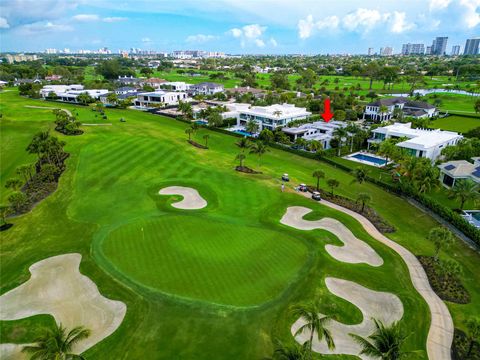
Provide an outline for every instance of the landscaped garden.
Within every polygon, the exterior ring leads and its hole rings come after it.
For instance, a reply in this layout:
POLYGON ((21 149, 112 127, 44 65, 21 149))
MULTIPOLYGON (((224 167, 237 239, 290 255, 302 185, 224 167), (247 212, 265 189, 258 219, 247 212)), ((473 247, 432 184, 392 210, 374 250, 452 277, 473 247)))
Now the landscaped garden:
MULTIPOLYGON (((404 350, 420 350, 419 358, 426 358, 425 347, 430 321, 429 308, 413 286, 405 263, 394 251, 372 238, 354 218, 295 194, 291 187, 281 192, 281 174, 288 172, 293 185, 303 182, 313 184, 312 173, 320 168, 326 176, 320 180, 320 187, 329 192, 328 179, 337 179, 336 194, 355 200, 359 193, 368 193, 371 199, 368 205, 396 229, 388 237, 417 255, 434 256, 436 246, 427 238, 430 230, 438 225, 433 219, 404 200, 368 182, 354 183, 352 175, 330 165, 273 148, 259 159, 246 151, 245 165, 262 173, 249 175, 235 170, 236 157, 242 150, 235 145, 239 138, 201 128, 192 134, 193 140, 201 142, 204 135, 209 134, 208 150, 190 146, 185 130, 188 125, 172 119, 131 110, 105 109, 106 121, 90 108, 25 99, 12 90, 0 94, 2 204, 13 193, 2 188, 8 179, 14 178, 18 167, 36 161, 25 150, 35 133, 46 129, 66 143, 64 150, 70 154, 56 191, 36 205, 31 212, 11 219, 14 226, 2 233, 1 275, 1 294, 13 289, 30 279, 29 266, 48 257, 70 253, 82 254, 80 271, 94 282, 103 296, 126 303, 126 315, 118 330, 84 354, 86 358, 237 359, 260 359, 272 355, 275 338, 287 344, 294 343, 290 328, 297 319, 290 310, 292 306, 319 299, 324 312, 342 323, 355 324, 363 320, 357 307, 330 292, 324 278, 333 277, 352 281, 372 290, 394 294, 403 304, 402 330, 409 335, 404 350), (383 264, 377 267, 362 263, 348 263, 335 259, 325 249, 325 244, 342 245, 340 239, 324 229, 304 231, 279 223, 288 207, 301 206, 314 210, 305 218, 311 221, 327 217, 338 220, 382 258, 383 264), (104 126, 82 126, 83 135, 67 136, 54 131, 55 116, 51 110, 25 106, 61 107, 74 112, 80 123, 112 125, 104 126), (181 210, 171 205, 182 197, 159 195, 160 189, 174 185, 195 188, 209 205, 197 210, 181 210)), ((456 238, 447 251, 440 251, 439 259, 456 261, 462 269, 456 276, 471 297, 467 304, 447 303, 456 327, 468 333, 466 320, 480 313, 479 255, 456 238)), ((7 340, 26 344, 34 340, 33 326, 51 327, 48 314, 24 320, 0 321, 0 328, 14 329, 17 336, 7 340)), ((345 355, 336 355, 338 359, 352 358, 345 355)))

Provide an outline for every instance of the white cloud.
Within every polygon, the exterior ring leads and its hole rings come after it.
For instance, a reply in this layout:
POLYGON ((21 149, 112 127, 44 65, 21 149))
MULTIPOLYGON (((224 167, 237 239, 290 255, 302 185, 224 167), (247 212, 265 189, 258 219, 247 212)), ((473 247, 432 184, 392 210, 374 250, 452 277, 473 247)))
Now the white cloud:
POLYGON ((381 13, 377 10, 373 10, 369 9, 359 8, 354 12, 347 14, 343 19, 342 24, 347 30, 354 31, 368 32, 379 23, 386 20, 389 15, 388 13, 384 14, 381 13))
POLYGON ((273 47, 277 47, 278 45, 277 41, 273 38, 269 38, 271 39, 269 41, 271 46, 273 47))
POLYGON ((408 23, 406 20, 406 13, 404 12, 400 12, 394 11, 392 18, 391 29, 392 33, 402 33, 409 30, 413 29, 416 25, 412 23, 408 23))
POLYGON ((298 25, 297 23, 299 38, 304 39, 309 38, 315 30, 331 29, 332 30, 338 28, 340 21, 337 16, 329 16, 323 19, 316 21, 314 21, 313 15, 310 14, 304 19, 299 20, 298 25))
POLYGON ((217 37, 213 35, 197 34, 195 35, 191 35, 186 38, 186 41, 190 43, 205 43, 215 39, 217 39, 217 37))
POLYGON ((232 28, 226 33, 232 36, 241 40, 239 44, 243 47, 248 43, 252 43, 259 47, 265 47, 265 41, 261 38, 265 32, 267 28, 266 26, 262 26, 258 24, 249 24, 251 25, 246 25, 241 28, 232 28))
POLYGON ((430 11, 442 10, 443 9, 447 7, 451 2, 451 0, 430 0, 429 3, 429 7, 430 11))
POLYGON ((128 19, 124 17, 106 17, 101 20, 104 22, 110 23, 115 22, 125 21, 128 19))
POLYGON ((0 17, 0 29, 6 29, 10 27, 10 25, 8 23, 7 19, 3 18, 4 17, 0 17))
POLYGON ((96 21, 100 20, 100 17, 98 15, 94 14, 80 14, 73 16, 73 20, 83 22, 89 22, 96 21))
POLYGON ((148 43, 153 41, 148 37, 145 37, 140 40, 144 43, 148 43))
POLYGON ((21 32, 29 35, 33 34, 34 35, 53 32, 62 32, 71 31, 75 30, 71 26, 62 24, 57 24, 50 22, 36 22, 36 23, 24 25, 19 28, 21 32))
POLYGON ((480 0, 460 0, 460 4, 465 10, 464 16, 463 19, 465 23, 465 25, 469 28, 473 28, 480 24, 480 13, 477 11, 480 11, 480 0))

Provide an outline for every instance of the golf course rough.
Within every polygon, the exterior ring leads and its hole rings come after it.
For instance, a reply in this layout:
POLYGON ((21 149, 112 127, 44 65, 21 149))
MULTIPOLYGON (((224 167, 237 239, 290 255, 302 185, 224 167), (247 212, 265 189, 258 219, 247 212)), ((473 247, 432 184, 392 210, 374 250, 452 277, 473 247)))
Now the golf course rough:
MULTIPOLYGON (((354 282, 342 279, 327 277, 325 280, 326 286, 331 293, 348 301, 360 309, 363 316, 363 320, 360 324, 349 325, 333 320, 328 324, 328 329, 330 330, 336 346, 334 350, 329 350, 325 341, 318 342, 318 336, 314 336, 313 345, 313 351, 324 354, 344 354, 355 355, 365 360, 374 359, 365 355, 358 355, 363 348, 348 334, 355 334, 366 337, 372 334, 375 328, 372 318, 379 320, 387 326, 401 319, 404 312, 403 305, 399 298, 395 295, 390 293, 375 291, 362 286, 354 282)), ((296 336, 297 341, 302 344, 310 339, 310 332, 305 331, 296 336)), ((293 336, 301 326, 305 324, 304 320, 300 317, 292 326, 291 331, 293 336)))
MULTIPOLYGON (((40 314, 51 314, 57 322, 69 330, 77 326, 83 326, 91 331, 90 337, 74 345, 73 352, 80 354, 112 334, 121 325, 126 313, 126 306, 123 302, 111 300, 101 295, 95 283, 90 279, 80 273, 79 268, 82 255, 75 253, 51 257, 40 261, 29 267, 31 277, 28 281, 0 296, 0 320, 16 320, 40 314)), ((9 344, 2 344, 0 352, 9 353, 10 357, 16 352, 21 350, 21 346, 13 346, 9 344)))
POLYGON ((362 263, 377 267, 383 265, 383 259, 367 244, 363 241, 359 239, 344 225, 340 221, 330 218, 324 218, 314 221, 303 220, 303 216, 313 211, 305 207, 297 206, 290 206, 280 221, 282 224, 293 227, 300 230, 308 230, 321 229, 329 231, 339 238, 344 244, 344 246, 337 246, 329 244, 325 246, 326 251, 334 258, 340 261, 353 264, 362 263))
POLYGON ((197 209, 201 209, 207 206, 207 201, 204 199, 202 197, 197 190, 189 187, 177 186, 172 186, 161 189, 159 192, 160 195, 179 195, 184 198, 180 201, 173 203, 172 202, 172 206, 179 209, 192 210, 197 209))

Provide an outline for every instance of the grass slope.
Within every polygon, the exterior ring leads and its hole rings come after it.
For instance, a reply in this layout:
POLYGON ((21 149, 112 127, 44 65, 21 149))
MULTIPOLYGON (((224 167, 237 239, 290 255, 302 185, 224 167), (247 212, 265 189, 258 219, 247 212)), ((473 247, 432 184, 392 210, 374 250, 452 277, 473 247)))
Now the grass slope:
MULTIPOLYGON (((390 237, 417 254, 433 254, 433 246, 425 238, 428 232, 437 223, 405 201, 370 184, 351 184, 351 176, 333 167, 273 149, 262 160, 262 174, 253 176, 235 172, 236 138, 202 129, 195 135, 199 140, 205 132, 210 135, 208 152, 187 144, 184 132, 186 125, 174 120, 135 111, 110 109, 106 111, 111 127, 84 127, 87 133, 78 137, 59 136, 67 142, 67 149, 71 154, 57 191, 41 203, 30 213, 14 219, 15 226, 2 235, 0 294, 29 279, 28 266, 47 257, 69 252, 80 252, 83 257, 80 270, 94 281, 103 295, 126 302, 128 308, 125 320, 116 332, 86 353, 88 359, 118 358, 187 359, 259 359, 271 354, 272 338, 279 337, 288 342, 292 340, 289 330, 293 321, 288 310, 292 304, 319 298, 325 305, 325 313, 335 315, 340 322, 355 323, 362 320, 358 309, 328 292, 324 284, 324 277, 332 276, 354 281, 378 291, 389 291, 399 296, 405 307, 405 328, 415 334, 408 338, 407 349, 424 349, 429 322, 428 309, 411 284, 406 267, 397 255, 368 236, 354 219, 291 193, 281 193, 279 175, 288 171, 293 184, 312 181, 312 171, 320 167, 328 177, 340 180, 339 194, 355 198, 359 191, 372 194, 372 206, 399 230, 390 237), (305 232, 282 225, 278 222, 288 206, 305 206, 315 209, 308 219, 326 216, 340 220, 384 258, 385 264, 378 268, 337 262, 324 251, 324 244, 340 242, 332 234, 319 230, 305 232), (157 196, 159 188, 174 184, 196 187, 209 204, 206 208, 189 214, 168 205, 175 199, 157 196), (241 309, 214 305, 215 301, 237 305, 264 304, 260 306, 241 309), (152 222, 143 241, 138 225, 152 222), (156 228, 168 233, 164 220, 169 218, 170 236, 163 238, 156 228), (232 285, 231 293, 215 288, 226 282, 232 285), (211 275, 214 282, 201 287, 194 281, 205 281, 211 275), (192 246, 191 241, 200 239, 206 248, 192 246), (180 260, 184 274, 174 272, 180 260), (191 299, 185 302, 163 292, 191 299), (254 252, 256 259, 240 255, 254 252), (198 269, 205 270, 209 275, 204 277, 198 269), (218 271, 212 268, 215 263, 220 264, 218 271), (123 116, 127 123, 118 122, 123 116)), ((473 297, 469 305, 448 304, 457 326, 465 329, 465 320, 480 311, 480 284, 477 271, 479 256, 458 240, 442 258, 455 258, 463 267, 462 281, 473 297)), ((14 91, 0 94, 3 116, 0 125, 2 133, 14 124, 34 133, 47 125, 43 112, 23 106, 52 104, 20 98, 14 91)), ((99 121, 89 108, 61 105, 76 110, 81 122, 99 121)), ((21 142, 2 151, 2 155, 13 160, 24 152, 25 144, 21 142)), ((247 166, 258 167, 256 158, 248 155, 247 166)), ((319 185, 326 187, 326 178, 319 185)))

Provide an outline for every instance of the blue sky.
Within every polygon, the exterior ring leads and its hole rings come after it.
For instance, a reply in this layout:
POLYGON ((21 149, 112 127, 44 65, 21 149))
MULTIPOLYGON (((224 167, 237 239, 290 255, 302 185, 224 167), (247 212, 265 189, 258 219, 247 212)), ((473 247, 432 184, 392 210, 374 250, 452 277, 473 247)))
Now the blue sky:
POLYGON ((454 45, 464 46, 466 38, 480 36, 480 0, 405 0, 401 1, 355 0, 324 1, 300 0, 110 0, 1 0, 0 5, 0 51, 42 51, 46 48, 95 49, 106 46, 113 51, 134 47, 142 49, 164 51, 198 49, 231 53, 272 54, 299 53, 307 54, 330 53, 366 53, 368 47, 374 47, 377 52, 382 46, 393 46, 398 53, 403 42, 420 42, 430 45, 434 36, 449 36, 447 52, 454 45))

